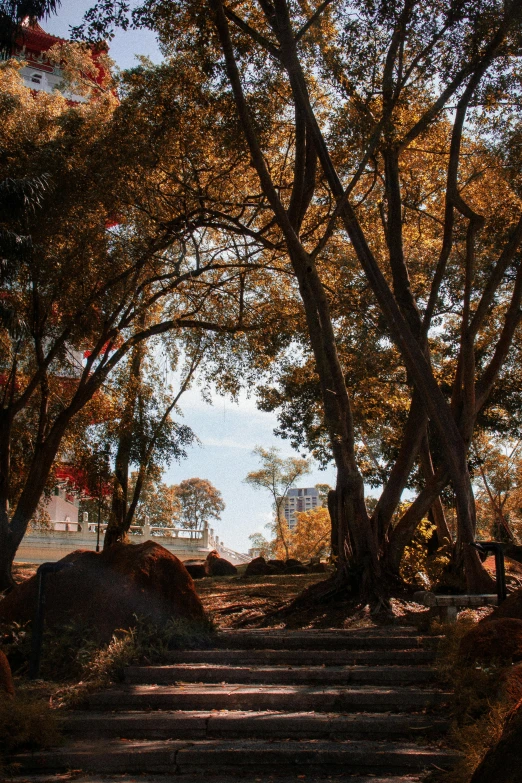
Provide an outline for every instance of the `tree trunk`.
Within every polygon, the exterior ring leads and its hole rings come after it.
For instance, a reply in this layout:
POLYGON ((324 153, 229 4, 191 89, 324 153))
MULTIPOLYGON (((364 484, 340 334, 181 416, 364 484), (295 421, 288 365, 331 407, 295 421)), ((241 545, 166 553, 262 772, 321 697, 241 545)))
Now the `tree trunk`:
POLYGON ((420 522, 428 512, 442 489, 448 482, 448 474, 441 474, 432 478, 427 484, 393 529, 389 537, 385 552, 386 571, 395 577, 400 579, 400 566, 405 548, 411 541, 420 522))
POLYGON ((11 573, 11 566, 16 550, 12 552, 9 517, 9 495, 10 473, 10 440, 11 418, 7 410, 0 410, 0 591, 12 588, 14 584, 11 573))
POLYGON ((12 565, 18 548, 19 542, 16 541, 8 525, 3 518, 0 530, 0 592, 12 589, 16 585, 12 576, 12 565))
MULTIPOLYGON (((452 538, 445 515, 440 496, 437 496, 431 507, 431 512, 433 516, 433 521, 437 529, 438 542, 440 547, 445 540, 451 544, 452 538)), ((426 482, 433 480, 435 475, 427 433, 422 442, 420 452, 420 460, 422 469, 426 482)))
POLYGON ((143 356, 143 347, 140 342, 133 350, 130 364, 128 381, 125 390, 126 394, 124 407, 121 418, 117 453, 116 455, 110 516, 104 539, 103 548, 106 549, 116 543, 121 542, 126 542, 129 525, 127 521, 129 471, 130 467, 131 453, 135 431, 135 408, 140 393, 141 371, 143 356))

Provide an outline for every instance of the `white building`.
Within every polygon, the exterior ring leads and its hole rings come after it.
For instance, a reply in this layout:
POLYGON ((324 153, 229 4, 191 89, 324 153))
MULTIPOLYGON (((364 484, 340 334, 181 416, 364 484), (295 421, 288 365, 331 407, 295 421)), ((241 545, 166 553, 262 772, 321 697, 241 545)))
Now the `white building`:
POLYGON ((283 512, 290 530, 293 530, 297 524, 296 513, 309 511, 315 508, 322 506, 322 502, 318 491, 316 487, 310 487, 306 488, 293 488, 289 490, 285 498, 283 506, 283 512))
POLYGON ((73 531, 75 532, 79 530, 79 499, 77 493, 72 492, 62 485, 57 485, 52 496, 45 503, 45 510, 50 519, 51 529, 58 531, 73 531))
MULTIPOLYGON (((20 73, 26 86, 36 93, 41 92, 52 93, 57 90, 71 103, 79 103, 86 102, 89 98, 71 92, 64 88, 63 81, 63 73, 60 65, 49 59, 47 52, 56 44, 63 44, 64 40, 46 32, 38 22, 31 22, 28 17, 22 22, 21 29, 12 52, 13 57, 26 63, 20 73)), ((98 66, 100 82, 104 73, 103 68, 98 64, 97 59, 102 50, 93 48, 93 58, 98 66)), ((88 77, 94 83, 99 81, 88 77)))

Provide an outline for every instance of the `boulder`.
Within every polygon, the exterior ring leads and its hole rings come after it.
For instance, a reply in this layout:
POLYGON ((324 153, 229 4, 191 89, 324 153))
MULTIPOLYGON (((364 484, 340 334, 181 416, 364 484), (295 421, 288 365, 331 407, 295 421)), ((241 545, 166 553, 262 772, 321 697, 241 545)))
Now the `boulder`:
POLYGON ((286 565, 285 561, 277 559, 272 559, 267 561, 267 565, 272 569, 274 573, 283 573, 286 569, 286 565))
POLYGON ((501 685, 501 693, 504 701, 505 701, 512 705, 517 704, 522 698, 522 662, 514 665, 505 667, 500 673, 501 685))
POLYGON ((303 574, 309 573, 308 568, 302 564, 294 565, 287 566, 285 573, 290 575, 303 574))
MULTIPOLYGON (((99 642, 109 641, 114 631, 120 628, 130 628, 136 624, 135 615, 157 623, 163 623, 172 616, 198 621, 205 620, 205 613, 201 602, 195 591, 192 578, 180 560, 163 547, 151 541, 140 544, 117 544, 99 553, 81 550, 70 553, 59 562, 73 563, 73 567, 46 576, 45 595, 46 599, 45 622, 48 627, 56 627, 76 621, 91 629, 94 638, 99 642)), ((0 621, 24 623, 33 619, 36 599, 36 575, 18 586, 0 602, 0 621)))
POLYGON ((293 558, 288 558, 290 559, 287 559, 285 564, 287 569, 290 568, 303 565, 301 561, 297 559, 293 558))
POLYGON ((255 558, 247 565, 245 572, 245 577, 264 575, 271 573, 273 573, 273 569, 268 564, 263 556, 255 558))
POLYGON ((206 560, 189 560, 182 562, 192 579, 200 579, 208 576, 207 569, 206 560))
POLYGON ((6 696, 9 698, 13 698, 15 694, 14 685, 10 666, 7 658, 4 652, 0 649, 0 698, 6 696))
POLYGON ((522 779, 522 763, 521 759, 522 737, 522 699, 513 709, 508 716, 502 735, 498 743, 487 753, 475 772, 470 783, 520 783, 522 779))
POLYGON ((514 618, 522 621, 522 588, 514 592, 504 601, 488 616, 482 620, 480 624, 484 624, 502 618, 514 618))
POLYGON ((229 576, 237 574, 237 569, 234 565, 224 558, 222 558, 216 550, 212 550, 207 556, 206 561, 206 567, 207 575, 212 576, 229 576))
POLYGON ((495 660, 508 662, 522 660, 522 621, 514 618, 502 618, 496 620, 478 623, 461 639, 459 650, 459 656, 468 661, 481 661, 485 662, 495 660))

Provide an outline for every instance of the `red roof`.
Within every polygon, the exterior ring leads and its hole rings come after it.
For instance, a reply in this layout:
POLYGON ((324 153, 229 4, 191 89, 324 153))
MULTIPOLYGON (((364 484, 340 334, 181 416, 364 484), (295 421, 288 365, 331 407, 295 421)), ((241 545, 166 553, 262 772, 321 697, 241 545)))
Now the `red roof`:
MULTIPOLYGON (((66 39, 61 38, 48 33, 44 30, 38 22, 31 22, 27 17, 22 23, 21 28, 21 32, 18 36, 15 43, 15 50, 21 51, 25 49, 26 58, 32 63, 34 54, 38 55, 47 51, 53 46, 58 43, 65 43, 66 39)), ((96 77, 92 77, 94 82, 101 85, 106 75, 105 70, 99 62, 100 55, 108 51, 107 45, 103 42, 97 44, 91 45, 92 56, 98 72, 96 77)), ((48 62, 39 60, 34 62, 35 67, 41 70, 47 71, 51 71, 52 67, 48 62)))
POLYGON ((43 30, 38 22, 29 22, 29 20, 22 22, 22 34, 17 38, 16 43, 21 49, 24 46, 31 51, 40 52, 46 51, 56 44, 66 40, 52 35, 43 30))

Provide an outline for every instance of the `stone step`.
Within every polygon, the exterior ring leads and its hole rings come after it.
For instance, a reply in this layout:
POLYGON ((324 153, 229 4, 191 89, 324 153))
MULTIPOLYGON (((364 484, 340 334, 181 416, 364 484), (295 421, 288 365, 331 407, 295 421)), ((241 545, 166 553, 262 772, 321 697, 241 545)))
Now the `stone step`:
POLYGON ((414 744, 367 741, 332 741, 314 740, 274 742, 257 740, 237 741, 218 740, 180 741, 173 740, 159 741, 114 740, 103 742, 78 742, 65 747, 47 751, 22 754, 9 760, 20 765, 21 771, 40 771, 81 770, 87 772, 110 773, 164 773, 180 775, 199 774, 203 781, 216 774, 230 774, 240 770, 242 775, 258 777, 258 773, 273 771, 279 774, 304 770, 308 773, 392 773, 403 774, 436 768, 450 768, 458 758, 458 754, 450 750, 414 744))
POLYGON ((417 649, 433 649, 438 644, 438 637, 423 636, 402 630, 389 633, 342 631, 262 631, 220 631, 212 640, 213 648, 230 649, 337 650, 417 649))
POLYGON ((365 738, 430 737, 439 736, 449 729, 449 721, 432 715, 414 714, 360 714, 344 715, 332 713, 294 712, 285 713, 270 711, 255 712, 245 711, 216 712, 188 711, 171 711, 107 713, 86 711, 68 714, 62 724, 64 733, 84 738, 101 738, 124 737, 128 739, 231 738, 335 738, 346 739, 365 738))
POLYGON ((177 650, 166 653, 165 662, 170 664, 181 663, 212 663, 218 665, 263 665, 359 665, 363 664, 392 665, 419 665, 432 663, 435 658, 435 649, 359 650, 318 650, 224 649, 207 649, 205 650, 177 650))
POLYGON ((287 686, 257 685, 235 685, 223 683, 202 685, 192 684, 174 686, 164 685, 134 685, 118 686, 91 695, 88 700, 90 708, 110 710, 162 709, 171 710, 287 710, 290 706, 293 711, 344 712, 348 711, 399 712, 437 707, 447 703, 450 695, 440 690, 407 686, 395 687, 353 686, 342 688, 299 685, 287 686))
POLYGON ((125 671, 125 682, 133 684, 172 684, 177 682, 196 683, 257 683, 272 684, 345 685, 350 683, 357 684, 413 684, 433 681, 436 675, 432 668, 417 666, 404 667, 398 666, 302 666, 298 667, 280 666, 229 666, 210 664, 176 664, 164 666, 128 666, 125 671))

